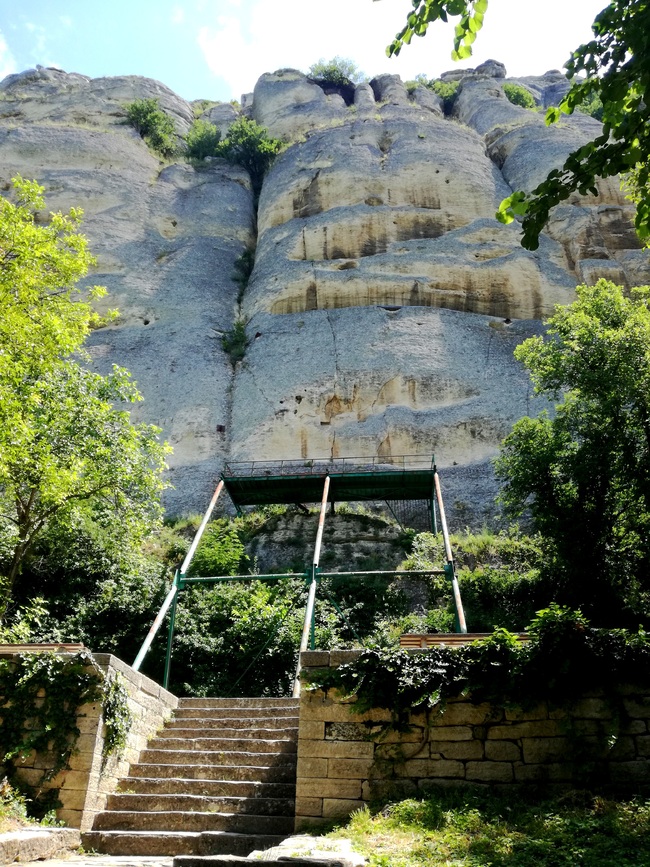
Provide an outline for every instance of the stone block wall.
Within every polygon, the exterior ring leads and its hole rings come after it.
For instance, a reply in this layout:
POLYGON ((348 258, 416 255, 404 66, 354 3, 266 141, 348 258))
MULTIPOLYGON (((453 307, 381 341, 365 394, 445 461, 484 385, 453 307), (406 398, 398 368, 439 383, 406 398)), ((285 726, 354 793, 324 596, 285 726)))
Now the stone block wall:
MULTIPOLYGON (((378 708, 361 714, 350 713, 350 705, 331 693, 303 690, 301 697, 297 771, 296 830, 346 817, 367 802, 384 798, 420 796, 437 787, 455 785, 490 785, 498 787, 531 784, 573 786, 587 783, 626 789, 650 781, 650 695, 630 685, 621 686, 615 707, 596 694, 583 695, 567 710, 554 709, 544 702, 531 709, 524 710, 473 703, 467 698, 451 699, 443 713, 412 714, 410 732, 400 733, 385 730, 391 718, 390 710, 378 708)), ((309 651, 301 656, 303 670, 341 665, 359 654, 355 651, 309 651)))
MULTIPOLYGON (((129 696, 128 704, 134 720, 125 747, 119 756, 112 755, 103 763, 104 724, 99 703, 84 705, 78 709, 77 723, 80 734, 67 770, 62 771, 44 785, 59 790, 58 796, 62 806, 57 811, 57 818, 65 822, 66 826, 84 831, 91 828, 95 814, 103 810, 108 795, 115 790, 118 779, 128 774, 131 763, 137 762, 141 750, 145 748, 148 740, 164 723, 178 703, 178 699, 149 678, 139 673, 111 654, 98 653, 92 655, 98 666, 107 674, 120 674, 129 696)), ((18 771, 20 778, 30 786, 40 786, 44 771, 52 767, 52 759, 48 755, 32 753, 23 760, 18 771)))

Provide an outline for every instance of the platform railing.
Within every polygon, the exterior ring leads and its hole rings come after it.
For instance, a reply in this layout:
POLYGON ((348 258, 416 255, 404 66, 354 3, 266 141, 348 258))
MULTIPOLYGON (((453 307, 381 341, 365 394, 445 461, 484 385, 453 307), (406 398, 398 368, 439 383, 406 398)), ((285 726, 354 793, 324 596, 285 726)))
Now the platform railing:
POLYGON ((222 476, 226 478, 239 478, 264 476, 319 475, 339 475, 369 472, 410 471, 424 470, 431 471, 434 467, 434 458, 430 455, 402 455, 398 456, 376 456, 304 459, 293 459, 274 461, 229 461, 225 463, 222 476))

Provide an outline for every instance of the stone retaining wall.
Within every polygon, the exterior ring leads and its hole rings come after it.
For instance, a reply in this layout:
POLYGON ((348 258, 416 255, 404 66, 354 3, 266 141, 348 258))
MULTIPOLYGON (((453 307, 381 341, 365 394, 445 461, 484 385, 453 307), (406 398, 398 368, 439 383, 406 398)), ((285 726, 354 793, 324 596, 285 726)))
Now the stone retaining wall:
MULTIPOLYGON (((392 715, 385 708, 352 715, 349 705, 331 694, 303 689, 300 710, 297 775, 296 830, 321 824, 335 818, 346 817, 366 802, 381 798, 419 796, 436 787, 466 784, 504 786, 529 783, 573 786, 587 783, 624 788, 650 783, 650 694, 628 685, 621 686, 616 709, 596 694, 580 696, 568 711, 550 708, 545 702, 525 711, 474 703, 467 699, 450 700, 443 714, 413 714, 409 733, 385 732, 392 715)), ((341 665, 359 654, 355 651, 309 651, 301 656, 303 670, 341 665)))
MULTIPOLYGON (((107 674, 120 674, 129 696, 129 707, 133 716, 133 724, 127 738, 126 747, 119 756, 111 756, 102 767, 102 755, 104 727, 99 703, 84 705, 78 709, 77 724, 81 733, 67 770, 62 771, 46 784, 46 788, 57 788, 62 806, 57 811, 57 818, 65 822, 66 826, 84 831, 91 828, 95 814, 104 808, 107 797, 115 788, 119 778, 127 775, 131 763, 137 762, 141 750, 145 748, 147 741, 164 723, 178 703, 177 698, 152 680, 140 674, 111 654, 98 653, 92 655, 98 666, 107 674)), ((46 755, 33 753, 22 761, 18 774, 23 781, 32 786, 40 786, 44 770, 52 767, 52 759, 46 755)))

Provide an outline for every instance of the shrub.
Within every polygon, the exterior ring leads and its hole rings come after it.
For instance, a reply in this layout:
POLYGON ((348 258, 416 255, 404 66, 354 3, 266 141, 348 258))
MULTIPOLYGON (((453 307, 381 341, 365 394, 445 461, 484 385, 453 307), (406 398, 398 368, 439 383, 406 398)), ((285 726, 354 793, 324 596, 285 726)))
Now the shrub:
POLYGON ((164 157, 172 156, 177 149, 175 128, 172 119, 160 108, 157 98, 136 100, 126 106, 128 120, 152 150, 164 157))
POLYGON ((512 104, 531 110, 536 110, 536 103, 532 94, 524 87, 515 83, 503 83, 503 90, 507 98, 512 104))
POLYGON ((222 346, 224 350, 229 356, 233 365, 244 357, 247 344, 246 329, 244 321, 239 318, 234 324, 232 329, 224 334, 222 338, 222 346))
POLYGON ((259 125, 253 120, 241 116, 228 129, 227 137, 217 145, 216 154, 226 159, 230 162, 243 166, 249 173, 255 197, 259 196, 264 176, 282 146, 281 141, 269 137, 265 128, 259 125))
POLYGON ((187 135, 186 142, 186 155, 191 158, 202 160, 208 157, 212 157, 217 155, 217 150, 221 135, 219 129, 210 122, 199 119, 194 121, 187 135))
POLYGON ((311 66, 308 71, 309 77, 325 82, 332 85, 342 85, 357 84, 367 79, 365 73, 361 71, 351 59, 347 58, 343 58, 337 55, 327 62, 322 58, 311 66))
POLYGON ((205 576, 234 575, 238 573, 245 558, 244 546, 236 529, 227 519, 217 519, 210 524, 202 536, 201 541, 191 563, 189 570, 190 575, 205 576))
POLYGON ((440 79, 429 79, 423 74, 419 74, 413 82, 407 82, 407 87, 410 93, 419 85, 423 86, 436 93, 443 100, 443 109, 445 114, 449 115, 453 108, 459 89, 460 81, 444 81, 440 79))

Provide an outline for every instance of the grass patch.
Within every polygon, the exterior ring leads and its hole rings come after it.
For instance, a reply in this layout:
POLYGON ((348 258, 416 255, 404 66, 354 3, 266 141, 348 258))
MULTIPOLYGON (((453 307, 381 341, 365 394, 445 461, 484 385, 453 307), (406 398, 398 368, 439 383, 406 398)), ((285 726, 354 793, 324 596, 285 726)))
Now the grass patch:
POLYGON ((494 867, 572 867, 582 864, 592 867, 633 867, 650 863, 650 799, 610 800, 583 792, 575 792, 548 800, 526 800, 520 793, 501 796, 457 790, 440 794, 422 801, 411 799, 388 805, 378 812, 363 809, 354 814, 347 825, 331 832, 329 836, 351 838, 356 849, 368 857, 370 867, 494 867))

